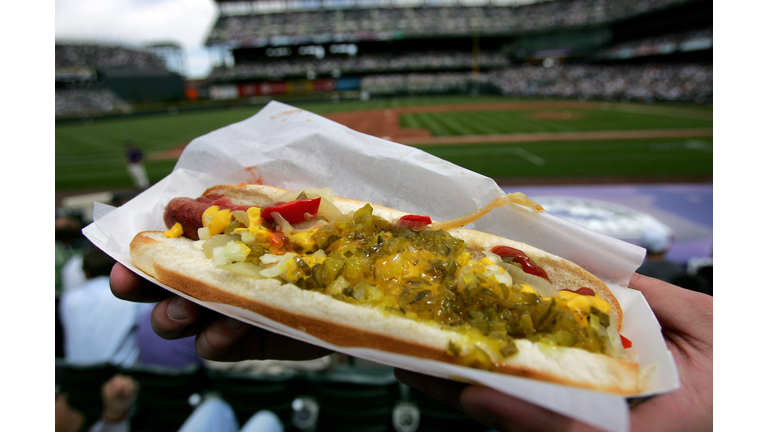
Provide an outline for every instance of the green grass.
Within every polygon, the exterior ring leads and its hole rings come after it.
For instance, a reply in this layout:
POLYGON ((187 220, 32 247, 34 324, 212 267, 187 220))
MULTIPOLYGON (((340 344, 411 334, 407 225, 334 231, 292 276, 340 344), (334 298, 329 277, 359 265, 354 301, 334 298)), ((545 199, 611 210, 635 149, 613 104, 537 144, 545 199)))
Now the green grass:
MULTIPOLYGON (((55 129, 56 145, 56 190, 131 187, 131 182, 124 164, 124 140, 131 140, 147 154, 179 147, 197 137, 232 123, 248 118, 257 112, 258 108, 231 109, 180 113, 176 115, 151 115, 93 121, 91 122, 57 124, 55 129)), ((170 173, 176 161, 147 161, 146 165, 150 181, 154 183, 170 173)))
POLYGON ((409 128, 420 128, 429 130, 433 136, 444 136, 521 133, 620 130, 678 129, 683 128, 711 128, 714 122, 710 119, 694 118, 604 110, 579 110, 548 109, 544 110, 467 111, 457 112, 432 112, 405 114, 400 116, 401 126, 409 128), (567 116, 579 116, 579 118, 551 119, 536 118, 535 114, 555 113, 567 116))
MULTIPOLYGON (((491 177, 560 176, 583 175, 667 175, 712 174, 712 139, 695 141, 704 143, 705 150, 689 148, 686 140, 567 142, 556 143, 472 145, 443 147, 428 146, 424 150, 491 177), (537 158, 545 160, 542 167, 529 161, 537 158), (670 148, 662 151, 653 148, 670 148)), ((131 182, 124 164, 124 140, 131 140, 147 154, 179 147, 199 136, 254 115, 262 106, 181 112, 175 115, 160 114, 77 122, 58 123, 55 128, 56 146, 56 191, 72 190, 128 188, 131 182)), ((577 110, 584 117, 579 120, 545 120, 528 118, 534 111, 481 111, 410 114, 401 116, 402 126, 430 129, 435 136, 571 131, 695 128, 712 127, 712 107, 665 105, 603 104, 605 109, 577 110)), ((339 112, 434 105, 520 102, 499 97, 426 97, 376 100, 364 102, 355 101, 296 103, 292 105, 323 115, 339 112)), ((150 181, 154 183, 170 173, 175 164, 174 160, 146 161, 150 181)), ((548 112, 561 112, 565 110, 542 110, 548 112)))
POLYGON ((686 176, 712 176, 713 148, 711 139, 667 139, 618 141, 614 140, 595 141, 545 142, 521 144, 480 144, 456 146, 426 146, 421 149, 441 158, 491 177, 509 179, 539 177, 570 177, 593 178, 609 176, 623 177, 686 176))

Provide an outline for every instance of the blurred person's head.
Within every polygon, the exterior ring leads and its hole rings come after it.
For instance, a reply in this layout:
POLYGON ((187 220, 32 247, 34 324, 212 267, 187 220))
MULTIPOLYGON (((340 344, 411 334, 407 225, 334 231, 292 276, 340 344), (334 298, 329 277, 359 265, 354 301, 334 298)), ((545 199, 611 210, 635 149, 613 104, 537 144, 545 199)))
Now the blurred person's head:
POLYGON ((83 268, 86 278, 91 279, 101 276, 109 276, 112 268, 116 261, 97 247, 92 246, 83 256, 83 268))
POLYGON ((663 256, 668 250, 672 243, 672 234, 666 230, 659 227, 651 227, 642 234, 641 246, 647 250, 648 255, 653 256, 663 256))
POLYGON ((68 245, 71 245, 83 237, 81 230, 82 228, 82 223, 77 219, 68 215, 60 214, 57 212, 55 220, 55 240, 68 245))

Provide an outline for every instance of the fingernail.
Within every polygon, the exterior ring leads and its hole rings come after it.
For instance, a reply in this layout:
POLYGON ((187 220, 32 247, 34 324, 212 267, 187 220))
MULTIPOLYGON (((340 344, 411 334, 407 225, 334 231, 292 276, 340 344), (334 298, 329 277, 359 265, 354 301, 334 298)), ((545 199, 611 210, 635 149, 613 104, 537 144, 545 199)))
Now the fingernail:
POLYGON ((464 406, 463 410, 468 416, 481 423, 487 426, 492 427, 496 424, 496 416, 490 412, 484 409, 476 407, 470 407, 464 406))
POLYGON ((167 308, 167 313, 170 318, 175 321, 181 321, 186 319, 187 315, 186 310, 184 304, 184 300, 180 297, 175 297, 169 304, 167 308))
POLYGON ((226 322, 225 323, 228 329, 236 330, 239 329, 243 327, 243 323, 242 322, 232 318, 227 318, 226 322))

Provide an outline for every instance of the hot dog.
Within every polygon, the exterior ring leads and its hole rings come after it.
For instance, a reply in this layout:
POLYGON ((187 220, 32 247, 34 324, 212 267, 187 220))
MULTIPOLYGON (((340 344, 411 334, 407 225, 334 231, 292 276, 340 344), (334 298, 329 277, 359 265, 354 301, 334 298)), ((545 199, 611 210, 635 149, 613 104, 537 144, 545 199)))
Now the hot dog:
POLYGON ((229 304, 247 309, 341 347, 365 347, 612 393, 633 394, 639 391, 639 367, 625 350, 619 333, 623 316, 618 302, 603 281, 571 262, 523 243, 460 227, 486 214, 494 206, 515 202, 540 211, 540 207, 521 195, 509 196, 462 218, 434 223, 430 216, 414 215, 370 203, 333 196, 328 190, 287 191, 276 187, 255 185, 222 185, 207 190, 202 197, 171 200, 164 216, 168 231, 140 232, 131 243, 131 256, 137 267, 157 280, 201 300, 229 304))

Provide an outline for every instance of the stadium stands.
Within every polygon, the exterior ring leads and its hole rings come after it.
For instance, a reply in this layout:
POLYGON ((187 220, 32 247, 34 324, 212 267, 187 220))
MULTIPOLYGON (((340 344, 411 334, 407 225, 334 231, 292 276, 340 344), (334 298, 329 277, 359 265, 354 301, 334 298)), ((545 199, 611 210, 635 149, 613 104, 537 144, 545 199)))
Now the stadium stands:
POLYGON ((489 92, 516 97, 531 97, 712 103, 712 28, 710 3, 702 0, 605 1, 601 0, 511 1, 471 1, 376 0, 268 2, 237 2, 220 0, 220 16, 205 43, 231 53, 235 64, 215 67, 208 78, 211 98, 222 99, 351 90, 370 96, 489 92))
MULTIPOLYGON (((523 0, 340 0, 236 1, 218 0, 219 16, 205 43, 234 60, 214 67, 208 77, 196 87, 195 98, 230 99, 337 92, 348 98, 427 94, 492 93, 515 97, 530 97, 711 103, 713 86, 711 2, 703 0, 648 0, 643 2, 594 0, 523 0)), ((162 60, 149 50, 132 50, 121 46, 57 45, 57 118, 128 112, 136 101, 126 100, 127 91, 112 93, 103 85, 93 85, 108 72, 127 68, 137 71, 165 70, 162 60)))
MULTIPOLYGON (((422 53, 405 53, 398 55, 386 54, 374 55, 370 54, 351 57, 336 57, 324 59, 267 60, 262 62, 241 64, 230 68, 218 67, 213 70, 208 79, 212 83, 219 82, 240 81, 250 79, 264 79, 305 78, 310 71, 317 76, 337 74, 359 74, 378 73, 386 71, 425 71, 470 70, 473 65, 473 57, 471 53, 460 53, 424 52, 422 53)), ((478 56, 478 66, 483 69, 506 67, 510 64, 509 59, 501 53, 481 52, 478 56)))
MULTIPOLYGON (((221 2, 221 14, 207 40, 206 45, 231 44, 238 46, 261 46, 271 43, 272 38, 286 39, 294 43, 316 42, 321 36, 333 36, 336 40, 357 41, 386 39, 390 37, 459 36, 502 34, 511 35, 604 24, 682 3, 687 0, 650 0, 641 2, 592 0, 567 0, 540 2, 531 5, 463 7, 454 2, 448 7, 428 7, 434 3, 426 1, 397 2, 393 1, 366 2, 361 0, 341 3, 337 7, 314 10, 291 10, 293 2, 285 2, 266 13, 261 13, 258 4, 228 12, 227 2, 221 2)), ((311 7, 309 2, 295 2, 298 9, 311 7)))
POLYGON ((113 113, 128 113, 132 111, 131 106, 111 90, 107 88, 103 87, 98 89, 57 88, 55 94, 55 117, 94 116, 113 113))
POLYGON ((521 66, 495 71, 489 74, 489 79, 501 89, 502 94, 509 96, 616 100, 657 101, 684 101, 702 103, 712 103, 713 93, 713 69, 711 65, 707 66, 694 64, 684 65, 646 64, 642 65, 559 65, 548 68, 537 66, 521 66))
POLYGON ((55 51, 56 57, 56 68, 68 68, 83 67, 99 69, 115 68, 139 70, 166 70, 163 60, 150 52, 118 46, 93 44, 69 44, 57 43, 55 51))
POLYGON ((132 109, 131 104, 107 84, 108 74, 134 74, 138 73, 167 74, 166 65, 161 58, 149 51, 105 44, 81 43, 61 43, 57 42, 55 46, 56 90, 56 118, 77 117, 130 113, 132 109))

